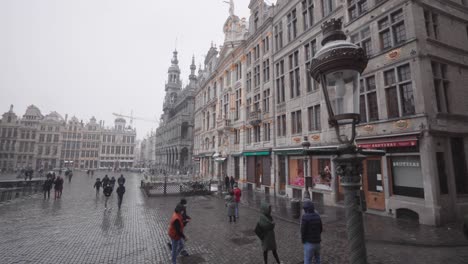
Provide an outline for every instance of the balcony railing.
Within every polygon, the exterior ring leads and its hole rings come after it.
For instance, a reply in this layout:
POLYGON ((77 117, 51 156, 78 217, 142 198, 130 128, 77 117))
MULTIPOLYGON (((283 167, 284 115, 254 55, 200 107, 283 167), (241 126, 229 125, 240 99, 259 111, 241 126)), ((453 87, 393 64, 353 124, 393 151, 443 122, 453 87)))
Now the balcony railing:
POLYGON ((255 111, 253 111, 248 114, 248 119, 251 125, 257 125, 261 122, 262 118, 261 111, 259 110, 255 111))

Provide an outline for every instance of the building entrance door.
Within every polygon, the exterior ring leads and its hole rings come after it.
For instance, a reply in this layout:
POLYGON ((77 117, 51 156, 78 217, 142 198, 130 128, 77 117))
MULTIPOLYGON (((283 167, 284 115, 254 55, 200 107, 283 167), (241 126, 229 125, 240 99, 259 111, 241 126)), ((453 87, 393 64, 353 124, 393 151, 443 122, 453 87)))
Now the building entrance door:
POLYGON ((365 193, 366 202, 369 209, 381 210, 385 210, 385 195, 383 187, 383 179, 381 163, 382 161, 380 157, 368 157, 363 163, 363 189, 365 193))

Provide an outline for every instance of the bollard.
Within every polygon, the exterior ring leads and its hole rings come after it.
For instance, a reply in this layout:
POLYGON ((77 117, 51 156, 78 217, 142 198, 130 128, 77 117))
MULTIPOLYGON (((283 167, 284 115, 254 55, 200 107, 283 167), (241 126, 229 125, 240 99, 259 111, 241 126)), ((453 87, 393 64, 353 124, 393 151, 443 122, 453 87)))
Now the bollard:
POLYGON ((301 205, 300 200, 296 199, 292 199, 291 201, 291 205, 292 217, 296 219, 298 219, 300 217, 301 209, 301 205))

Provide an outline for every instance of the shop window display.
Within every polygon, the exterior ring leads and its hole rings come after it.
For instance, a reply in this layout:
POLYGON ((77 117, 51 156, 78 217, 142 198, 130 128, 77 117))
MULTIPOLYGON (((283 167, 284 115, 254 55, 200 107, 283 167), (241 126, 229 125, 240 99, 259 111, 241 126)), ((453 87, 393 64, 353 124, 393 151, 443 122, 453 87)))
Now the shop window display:
POLYGON ((318 158, 319 159, 313 158, 312 161, 312 169, 313 187, 314 189, 318 189, 331 190, 331 183, 332 179, 331 168, 331 161, 330 159, 318 158))
POLYGON ((290 158, 289 161, 289 184, 295 186, 303 187, 305 182, 304 177, 304 162, 302 158, 290 158))
POLYGON ((424 193, 423 178, 421 170, 420 157, 418 156, 396 156, 390 158, 391 171, 392 177, 392 187, 394 195, 399 195, 413 197, 424 198, 424 193))

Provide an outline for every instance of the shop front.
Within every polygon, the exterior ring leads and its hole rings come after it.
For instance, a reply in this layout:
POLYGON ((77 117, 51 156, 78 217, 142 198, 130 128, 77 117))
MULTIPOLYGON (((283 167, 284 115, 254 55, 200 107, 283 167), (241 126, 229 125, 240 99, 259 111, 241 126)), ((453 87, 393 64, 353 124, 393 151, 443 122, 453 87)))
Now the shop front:
POLYGON ((262 190, 266 192, 264 193, 269 193, 272 184, 271 177, 271 154, 270 150, 260 150, 262 151, 242 152, 246 160, 246 180, 248 189, 253 189, 262 190))
POLYGON ((367 157, 363 164, 363 189, 365 196, 368 209, 386 211, 391 214, 396 214, 396 217, 410 216, 418 219, 420 214, 424 214, 425 202, 425 193, 424 184, 430 177, 424 179, 422 170, 420 148, 420 140, 417 136, 418 134, 409 135, 389 137, 383 137, 363 139, 357 139, 357 143, 359 147, 369 149, 382 149, 386 151, 386 157, 367 157))

